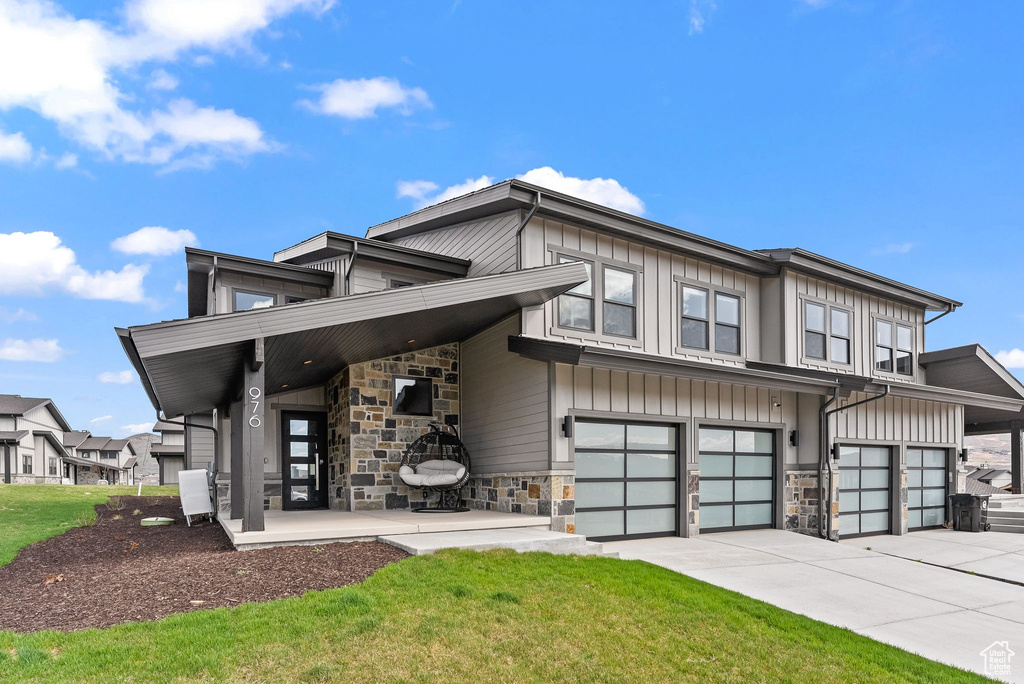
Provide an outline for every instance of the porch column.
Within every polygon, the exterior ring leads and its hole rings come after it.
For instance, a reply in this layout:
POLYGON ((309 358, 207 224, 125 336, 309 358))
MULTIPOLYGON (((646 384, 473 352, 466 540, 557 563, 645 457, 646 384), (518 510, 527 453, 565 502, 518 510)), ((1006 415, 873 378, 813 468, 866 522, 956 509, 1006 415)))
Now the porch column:
POLYGON ((3 444, 4 462, 4 482, 9 485, 12 481, 11 472, 11 467, 10 446, 7 442, 3 444))
POLYGON ((254 342, 250 358, 246 360, 244 367, 242 406, 241 454, 242 466, 243 513, 242 531, 264 531, 264 418, 265 406, 264 367, 264 338, 257 338, 254 342))
POLYGON ((1013 421, 1011 424, 1010 439, 1011 443, 1011 482, 1012 492, 1016 494, 1024 492, 1022 488, 1022 476, 1024 476, 1024 460, 1022 460, 1022 428, 1024 425, 1021 421, 1013 421))
POLYGON ((231 404, 228 414, 230 423, 230 509, 230 519, 239 519, 243 517, 244 509, 243 484, 242 479, 243 469, 242 448, 243 404, 240 400, 231 404))

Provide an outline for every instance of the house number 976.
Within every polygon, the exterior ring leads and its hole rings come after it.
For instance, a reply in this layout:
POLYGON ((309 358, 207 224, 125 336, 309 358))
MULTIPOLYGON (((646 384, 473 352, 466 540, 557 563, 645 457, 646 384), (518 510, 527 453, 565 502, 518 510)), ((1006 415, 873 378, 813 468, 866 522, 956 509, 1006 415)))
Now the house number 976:
POLYGON ((248 392, 252 409, 252 413, 248 420, 250 427, 255 428, 259 428, 262 424, 260 415, 259 414, 261 390, 256 387, 251 387, 248 392))

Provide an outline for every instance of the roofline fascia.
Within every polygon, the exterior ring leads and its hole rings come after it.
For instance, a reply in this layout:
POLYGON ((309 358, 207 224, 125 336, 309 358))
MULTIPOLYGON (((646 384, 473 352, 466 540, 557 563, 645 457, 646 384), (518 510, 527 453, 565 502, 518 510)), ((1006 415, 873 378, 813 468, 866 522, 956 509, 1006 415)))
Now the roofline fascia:
POLYGON ((147 370, 138 351, 129 329, 119 328, 115 328, 115 331, 129 360, 136 372, 139 376, 145 391, 153 406, 159 413, 161 410, 160 403, 148 374, 147 370))
POLYGON ((389 243, 384 241, 347 235, 331 231, 325 232, 292 246, 276 252, 274 256, 275 263, 285 263, 289 260, 298 258, 313 251, 335 249, 337 254, 352 254, 359 244, 359 256, 367 258, 455 276, 465 276, 472 262, 468 260, 389 243))
POLYGON ((329 288, 333 285, 334 273, 296 265, 276 262, 194 248, 185 247, 187 266, 207 266, 221 270, 306 284, 311 284, 329 288))
POLYGON ((35 436, 42 436, 60 451, 61 454, 65 456, 69 455, 64 446, 60 441, 58 441, 51 431, 45 430, 35 430, 31 433, 35 436))

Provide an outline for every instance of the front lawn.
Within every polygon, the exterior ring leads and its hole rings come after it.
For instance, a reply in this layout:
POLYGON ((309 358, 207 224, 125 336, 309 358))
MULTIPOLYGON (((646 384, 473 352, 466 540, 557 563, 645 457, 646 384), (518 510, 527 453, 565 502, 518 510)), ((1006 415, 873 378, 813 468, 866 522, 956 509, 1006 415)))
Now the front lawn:
POLYGON ((20 635, 0 631, 0 681, 165 681, 508 682, 531 681, 611 682, 915 681, 920 682, 967 682, 981 678, 643 562, 492 551, 488 552, 447 551, 390 564, 360 585, 305 594, 300 598, 178 615, 159 621, 65 634, 52 632, 20 635))
MULTIPOLYGON (((122 486, 6 485, 0 484, 0 566, 7 564, 14 558, 18 550, 26 545, 52 537, 73 527, 90 524, 96 517, 94 507, 107 501, 112 496, 137 494, 138 486, 122 486)), ((149 496, 168 495, 177 495, 179 489, 175 486, 143 486, 143 495, 149 496)))

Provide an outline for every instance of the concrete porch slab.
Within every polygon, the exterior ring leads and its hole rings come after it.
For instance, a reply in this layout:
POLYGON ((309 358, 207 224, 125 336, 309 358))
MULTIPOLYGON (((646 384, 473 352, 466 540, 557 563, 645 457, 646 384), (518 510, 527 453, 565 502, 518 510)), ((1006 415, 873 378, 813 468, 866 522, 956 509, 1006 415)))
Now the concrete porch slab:
POLYGON ((303 545, 373 539, 382 536, 465 530, 488 530, 513 528, 550 527, 550 517, 472 510, 460 513, 444 514, 415 513, 409 510, 373 511, 354 512, 331 510, 307 511, 265 511, 265 530, 241 532, 242 520, 218 518, 235 548, 241 550, 272 546, 303 545))
POLYGON ((602 544, 587 541, 583 536, 534 528, 509 528, 496 530, 477 530, 380 536, 379 541, 393 545, 412 555, 432 554, 441 549, 452 548, 480 551, 501 548, 510 549, 520 552, 545 552, 557 554, 603 555, 602 544))

